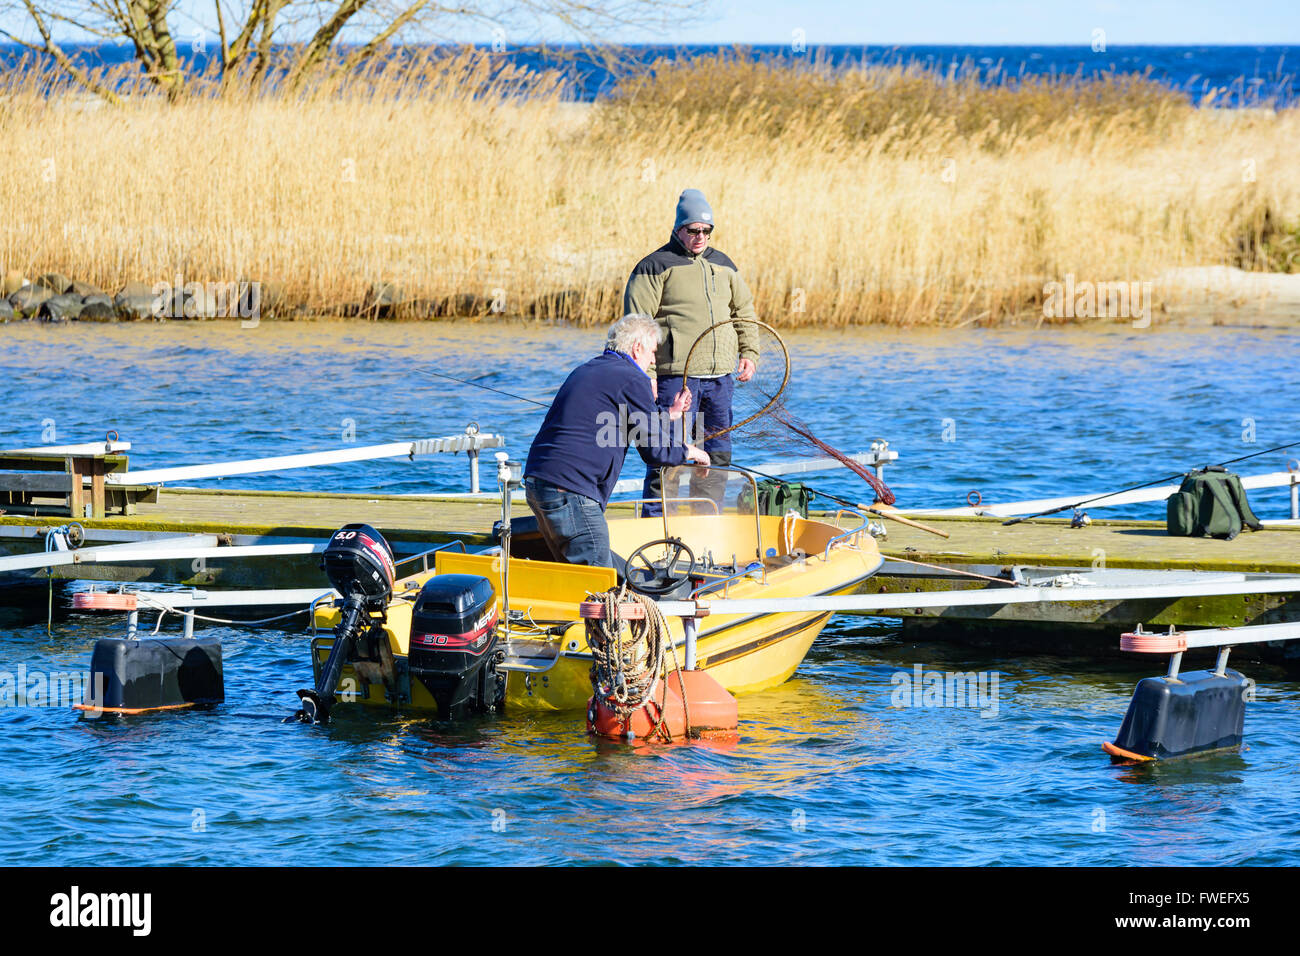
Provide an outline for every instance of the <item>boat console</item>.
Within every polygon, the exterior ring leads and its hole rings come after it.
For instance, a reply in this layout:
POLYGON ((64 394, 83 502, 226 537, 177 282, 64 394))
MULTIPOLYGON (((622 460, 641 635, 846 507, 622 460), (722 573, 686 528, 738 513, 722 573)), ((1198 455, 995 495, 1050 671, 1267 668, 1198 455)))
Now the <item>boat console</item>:
POLYGON ((696 585, 695 581, 697 562, 694 552, 678 538, 664 538, 646 542, 630 555, 626 563, 625 579, 629 588, 642 594, 661 600, 681 600, 686 598, 696 585), (652 549, 663 548, 663 555, 655 560, 650 557, 652 549))

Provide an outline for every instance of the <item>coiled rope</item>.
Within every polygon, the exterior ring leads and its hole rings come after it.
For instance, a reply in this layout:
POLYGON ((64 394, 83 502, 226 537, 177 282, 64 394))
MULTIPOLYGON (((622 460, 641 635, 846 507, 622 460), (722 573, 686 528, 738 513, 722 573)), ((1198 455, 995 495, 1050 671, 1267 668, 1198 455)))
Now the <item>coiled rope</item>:
POLYGON ((687 738, 692 736, 684 683, 666 620, 655 601, 643 594, 629 591, 625 582, 621 587, 590 596, 604 604, 604 617, 586 620, 586 638, 593 659, 590 675, 594 698, 625 720, 643 706, 654 719, 654 733, 666 742, 671 742, 672 736, 663 719, 667 696, 667 682, 657 703, 652 701, 664 667, 666 652, 672 654, 673 668, 677 671, 683 705, 687 738), (629 602, 638 603, 646 609, 644 618, 623 619, 619 605, 629 602))

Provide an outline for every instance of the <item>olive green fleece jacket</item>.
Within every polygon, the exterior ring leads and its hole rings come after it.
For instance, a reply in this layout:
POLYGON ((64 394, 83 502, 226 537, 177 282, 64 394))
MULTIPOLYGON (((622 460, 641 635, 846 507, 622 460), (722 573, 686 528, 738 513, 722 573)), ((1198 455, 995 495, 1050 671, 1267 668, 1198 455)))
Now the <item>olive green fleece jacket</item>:
MULTIPOLYGON (((649 373, 662 377, 685 375, 685 363, 695 341, 711 326, 732 318, 756 320, 752 295, 731 259, 713 247, 693 257, 675 237, 639 262, 629 278, 624 295, 624 313, 644 313, 655 318, 665 334, 649 373)), ((690 376, 711 378, 736 372, 739 357, 759 362, 759 339, 754 325, 727 325, 700 343, 691 362, 690 376)))

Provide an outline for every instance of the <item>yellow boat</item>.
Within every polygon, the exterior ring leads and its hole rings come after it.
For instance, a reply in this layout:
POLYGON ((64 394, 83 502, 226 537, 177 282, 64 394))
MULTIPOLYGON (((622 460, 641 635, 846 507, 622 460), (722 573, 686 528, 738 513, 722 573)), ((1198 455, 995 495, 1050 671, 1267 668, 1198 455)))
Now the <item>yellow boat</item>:
MULTIPOLYGON (((432 568, 396 581, 382 611, 370 611, 378 653, 342 665, 335 693, 336 701, 419 711, 441 709, 425 681, 411 677, 412 632, 432 643, 433 635, 421 635, 416 600, 432 579, 461 574, 491 582, 494 622, 504 592, 508 592, 509 620, 498 625, 494 667, 504 678, 504 707, 508 712, 583 710, 591 693, 591 655, 578 604, 617 585, 615 570, 511 556, 507 569, 499 548, 483 554, 437 551, 432 568)), ((634 557, 627 575, 635 582, 637 568, 687 577, 663 599, 790 598, 854 593, 884 563, 865 515, 847 510, 826 519, 733 512, 681 514, 681 505, 698 512, 688 501, 664 502, 670 517, 609 517, 611 552, 634 557), (679 556, 663 539, 679 540, 691 554, 679 556)), ((695 664, 735 695, 758 691, 781 684, 794 673, 831 615, 825 611, 775 614, 709 615, 696 620, 695 664)), ((319 606, 314 613, 313 665, 318 685, 335 641, 323 631, 338 628, 344 612, 340 607, 319 606)), ((685 664, 685 625, 679 617, 667 618, 678 664, 685 664)), ((473 624, 477 635, 493 629, 486 613, 473 624)), ((667 654, 665 667, 673 667, 674 654, 667 654)))

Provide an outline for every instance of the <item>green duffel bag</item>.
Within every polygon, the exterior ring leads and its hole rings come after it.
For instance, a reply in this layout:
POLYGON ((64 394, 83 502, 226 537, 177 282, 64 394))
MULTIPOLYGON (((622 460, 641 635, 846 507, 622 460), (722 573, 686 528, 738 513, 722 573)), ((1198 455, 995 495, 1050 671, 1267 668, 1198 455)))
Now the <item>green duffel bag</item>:
POLYGON ((1167 499, 1167 533, 1172 536, 1205 536, 1228 540, 1234 539, 1244 527, 1254 531, 1262 530, 1262 525, 1252 511, 1239 477, 1220 466, 1213 466, 1203 470, 1191 472, 1185 478, 1178 491, 1167 499))
MULTIPOLYGON (((782 516, 793 510, 805 518, 808 514, 809 503, 814 494, 802 483, 789 483, 776 480, 763 480, 757 482, 758 504, 758 512, 763 515, 782 516)), ((747 485, 741 492, 737 501, 738 509, 743 513, 750 513, 754 512, 753 489, 747 485)))

